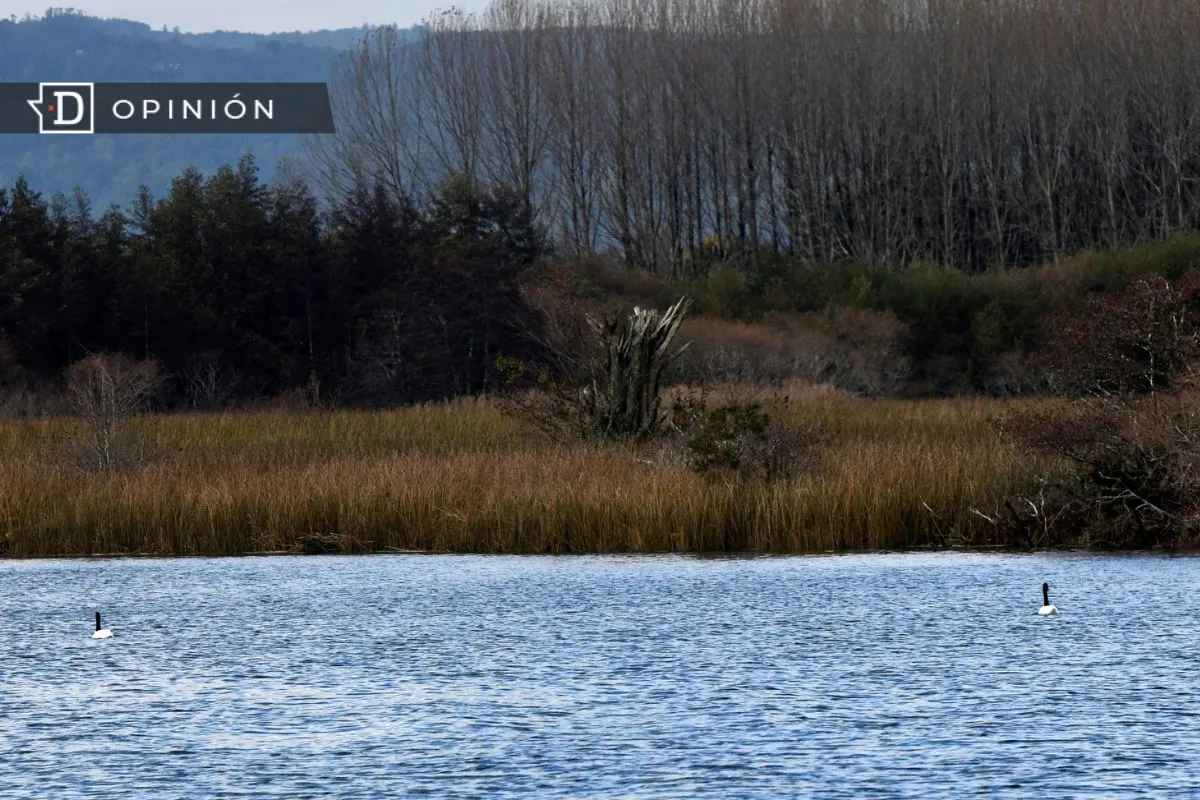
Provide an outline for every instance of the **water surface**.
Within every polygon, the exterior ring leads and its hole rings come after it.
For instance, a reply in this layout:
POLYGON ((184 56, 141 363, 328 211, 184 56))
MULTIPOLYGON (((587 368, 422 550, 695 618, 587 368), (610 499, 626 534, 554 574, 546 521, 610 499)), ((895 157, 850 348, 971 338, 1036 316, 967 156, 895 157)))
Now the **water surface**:
POLYGON ((1028 796, 1200 795, 1200 558, 938 554, 749 559, 417 556, 0 562, 0 798, 496 796, 543 797, 1028 796), (1043 579, 1062 616, 1038 618, 1043 579), (111 640, 90 640, 96 609, 116 634, 111 640))

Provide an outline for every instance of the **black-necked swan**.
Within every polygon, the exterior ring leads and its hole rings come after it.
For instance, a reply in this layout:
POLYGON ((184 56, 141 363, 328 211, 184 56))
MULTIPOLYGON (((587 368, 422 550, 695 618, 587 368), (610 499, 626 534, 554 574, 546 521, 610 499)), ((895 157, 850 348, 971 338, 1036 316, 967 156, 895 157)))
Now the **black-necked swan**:
POLYGON ((101 624, 101 616, 100 612, 96 612, 95 617, 96 629, 92 636, 93 639, 101 639, 114 637, 111 629, 102 629, 101 624))
POLYGON ((1042 616, 1057 615, 1059 611, 1056 606, 1050 604, 1048 597, 1048 583, 1043 583, 1043 593, 1044 605, 1039 609, 1038 614, 1042 616))

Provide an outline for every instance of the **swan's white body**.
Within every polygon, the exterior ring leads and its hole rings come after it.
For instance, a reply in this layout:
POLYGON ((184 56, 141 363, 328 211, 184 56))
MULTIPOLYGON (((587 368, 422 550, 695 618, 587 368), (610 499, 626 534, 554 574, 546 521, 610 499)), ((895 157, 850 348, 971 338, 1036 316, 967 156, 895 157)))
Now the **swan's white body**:
POLYGON ((113 633, 109 628, 101 629, 101 616, 98 611, 95 616, 95 623, 96 629, 92 636, 93 639, 104 639, 113 637, 113 633))
POLYGON ((1049 601, 1048 594, 1048 584, 1044 583, 1043 586, 1043 599, 1044 603, 1038 612, 1038 616, 1045 616, 1058 615, 1059 611, 1056 606, 1052 605, 1049 601))

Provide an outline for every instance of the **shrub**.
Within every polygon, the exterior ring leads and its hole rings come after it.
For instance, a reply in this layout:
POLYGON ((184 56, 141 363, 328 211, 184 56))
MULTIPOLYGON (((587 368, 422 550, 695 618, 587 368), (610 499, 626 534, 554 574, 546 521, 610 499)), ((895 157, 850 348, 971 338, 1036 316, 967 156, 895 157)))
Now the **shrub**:
POLYGON ((664 371, 689 345, 673 349, 673 340, 690 305, 690 299, 684 296, 664 312, 636 307, 628 315, 615 312, 597 316, 585 316, 593 338, 578 342, 578 352, 560 352, 555 359, 558 366, 535 365, 502 356, 494 365, 505 391, 505 409, 554 432, 577 428, 581 433, 614 440, 651 437, 659 433, 666 418, 661 411, 661 390, 664 371))
POLYGON ((805 466, 815 438, 810 433, 777 422, 756 403, 722 405, 699 414, 692 411, 691 418, 696 421, 685 442, 689 464, 695 472, 709 477, 733 476, 739 479, 761 478, 767 482, 792 478, 805 466))
POLYGON ((1052 315, 1046 322, 1050 341, 1043 354, 1043 361, 1055 388, 1068 394, 1114 396, 1161 391, 1170 387, 1173 377, 1200 355, 1200 321, 1196 309, 1200 295, 1200 280, 1193 276, 1174 285, 1164 278, 1148 277, 1135 280, 1124 291, 1089 297, 1076 313, 1052 315))
POLYGON ((223 364, 218 352, 210 351, 193 358, 182 375, 182 385, 190 407, 199 410, 217 410, 227 408, 235 398, 241 379, 239 373, 223 364))
POLYGON ((708 313, 715 316, 736 319, 748 315, 750 296, 748 283, 745 276, 733 266, 723 265, 710 271, 705 282, 705 305, 708 313))
POLYGON ((691 384, 741 383, 778 386, 793 379, 832 385, 853 393, 868 396, 892 396, 905 392, 912 365, 901 349, 906 328, 891 314, 853 308, 830 309, 820 314, 768 314, 761 322, 745 323, 706 317, 687 320, 681 328, 681 335, 692 343, 672 372, 672 379, 691 384))
POLYGON ((86 467, 103 471, 143 458, 144 450, 138 436, 124 426, 124 420, 141 409, 143 404, 163 383, 157 365, 151 361, 136 361, 119 354, 97 354, 77 362, 68 368, 67 387, 73 409, 84 421, 87 433, 85 438, 74 443, 86 467))
POLYGON ((1196 411, 1200 393, 1188 392, 1131 402, 1107 398, 1092 399, 1067 407, 1008 415, 1000 424, 1009 437, 1033 449, 1054 454, 1072 467, 1067 475, 1045 480, 1046 492, 1054 498, 1048 507, 1043 500, 1041 517, 1054 519, 1062 528, 1080 531, 1090 543, 1122 548, 1147 548, 1193 540, 1200 528, 1200 415, 1196 411))

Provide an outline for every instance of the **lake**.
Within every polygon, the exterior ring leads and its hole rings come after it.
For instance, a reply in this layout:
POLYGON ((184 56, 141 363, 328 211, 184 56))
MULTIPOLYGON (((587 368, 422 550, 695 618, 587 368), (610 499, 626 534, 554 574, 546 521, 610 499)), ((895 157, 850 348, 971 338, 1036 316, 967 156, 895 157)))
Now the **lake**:
POLYGON ((1134 795, 1179 797, 1200 792, 1200 559, 1141 556, 899 554, 780 558, 422 556, 0 561, 0 798, 515 796, 520 797, 961 797, 973 794, 1038 797, 1134 795), (1038 618, 1043 580, 1062 615, 1038 618), (97 609, 115 638, 91 640, 97 609))

